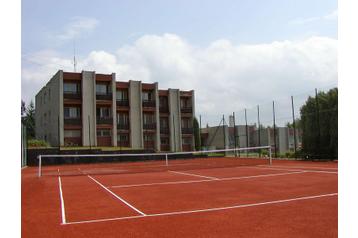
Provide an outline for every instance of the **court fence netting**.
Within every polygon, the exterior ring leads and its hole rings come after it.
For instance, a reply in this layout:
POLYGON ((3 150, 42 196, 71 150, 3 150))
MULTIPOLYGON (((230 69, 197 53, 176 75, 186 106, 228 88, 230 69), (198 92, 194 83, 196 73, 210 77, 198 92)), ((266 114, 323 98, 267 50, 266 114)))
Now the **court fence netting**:
POLYGON ((196 169, 220 168, 244 166, 272 165, 271 146, 254 147, 227 149, 183 152, 154 153, 132 154, 88 154, 38 155, 38 176, 65 176, 115 174, 125 174, 147 172, 158 172, 171 170, 182 171, 196 169))

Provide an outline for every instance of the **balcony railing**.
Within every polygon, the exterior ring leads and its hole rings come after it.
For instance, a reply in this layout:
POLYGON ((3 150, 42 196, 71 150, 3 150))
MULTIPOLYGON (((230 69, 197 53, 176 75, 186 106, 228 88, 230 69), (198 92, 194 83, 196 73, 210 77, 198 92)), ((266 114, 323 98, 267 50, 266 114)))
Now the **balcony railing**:
POLYGON ((79 92, 64 92, 63 95, 64 99, 81 99, 81 93, 79 92))
POLYGON ((117 129, 126 130, 130 129, 129 128, 129 124, 117 124, 117 129))
POLYGON ((119 106, 129 106, 129 102, 126 98, 126 100, 122 99, 123 100, 116 100, 116 105, 119 106))
POLYGON ((97 117, 96 120, 97 124, 112 124, 113 122, 113 118, 111 117, 103 118, 105 117, 97 117))
POLYGON ((82 119, 80 118, 64 118, 64 124, 71 125, 81 125, 82 123, 82 119))
POLYGON ((112 93, 108 93, 106 94, 96 94, 96 100, 112 100, 112 93))
POLYGON ((170 145, 166 144, 161 144, 160 148, 161 146, 161 151, 170 151, 170 145))
POLYGON ((153 100, 143 100, 142 102, 142 106, 145 107, 155 107, 156 106, 156 102, 153 100))
POLYGON ((182 134, 192 134, 193 132, 193 128, 182 128, 181 132, 182 130, 182 134))
POLYGON ((181 110, 182 113, 192 113, 192 107, 182 107, 181 110))
POLYGON ((152 123, 148 124, 143 124, 143 129, 150 130, 155 130, 156 128, 156 124, 155 123, 152 123))
POLYGON ((161 127, 160 129, 160 133, 163 134, 169 134, 169 128, 167 127, 161 127))

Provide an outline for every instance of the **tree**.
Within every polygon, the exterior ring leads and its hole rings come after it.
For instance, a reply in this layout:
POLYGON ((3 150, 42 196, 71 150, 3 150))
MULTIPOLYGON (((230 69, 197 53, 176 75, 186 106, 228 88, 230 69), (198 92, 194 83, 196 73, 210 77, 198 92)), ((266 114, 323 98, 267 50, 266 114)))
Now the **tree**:
POLYGON ((195 148, 196 150, 200 150, 201 143, 200 138, 201 140, 200 135, 200 130, 198 120, 195 118, 194 117, 193 126, 194 137, 195 143, 195 148))
POLYGON ((322 92, 317 93, 317 98, 309 97, 304 105, 300 108, 301 117, 300 126, 302 129, 302 146, 303 152, 313 155, 320 158, 338 158, 338 88, 333 88, 326 93, 322 92))
POLYGON ((29 105, 26 107, 25 114, 24 123, 26 127, 26 132, 29 139, 34 138, 35 138, 35 109, 33 101, 31 101, 29 105))

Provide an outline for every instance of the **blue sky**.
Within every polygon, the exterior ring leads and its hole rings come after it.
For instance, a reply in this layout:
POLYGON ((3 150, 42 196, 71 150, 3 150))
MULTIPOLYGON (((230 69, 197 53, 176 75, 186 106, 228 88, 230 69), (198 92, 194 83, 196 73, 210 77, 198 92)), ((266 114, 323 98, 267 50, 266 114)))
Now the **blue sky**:
POLYGON ((327 0, 302 0, 298 1, 276 0, 268 0, 174 1, 154 0, 84 1, 22 0, 22 98, 27 102, 34 98, 36 93, 58 69, 73 70, 73 50, 75 41, 78 70, 95 70, 100 73, 117 73, 117 80, 140 80, 146 82, 159 82, 159 88, 170 88, 195 89, 198 113, 209 115, 220 108, 220 115, 284 97, 311 91, 316 87, 323 88, 337 83, 337 1, 327 0), (216 89, 225 91, 225 97, 218 100, 210 96, 214 94, 216 89))

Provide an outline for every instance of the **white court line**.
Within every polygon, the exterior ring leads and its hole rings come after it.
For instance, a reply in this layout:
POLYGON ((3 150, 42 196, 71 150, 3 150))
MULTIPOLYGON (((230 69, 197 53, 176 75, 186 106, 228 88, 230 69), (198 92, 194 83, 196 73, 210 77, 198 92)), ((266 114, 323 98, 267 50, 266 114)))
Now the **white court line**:
POLYGON ((257 166, 264 167, 268 167, 283 168, 287 168, 296 169, 294 168, 301 169, 315 169, 332 170, 338 170, 338 168, 324 167, 319 167, 303 166, 298 166, 300 165, 294 166, 287 166, 275 165, 277 166, 273 165, 269 166, 265 165, 259 165, 257 166))
POLYGON ((179 181, 168 182, 150 183, 136 184, 122 185, 118 185, 110 186, 110 188, 121 188, 138 187, 145 186, 164 185, 169 185, 182 184, 199 183, 204 182, 223 181, 235 180, 246 179, 264 177, 269 177, 286 175, 304 173, 307 171, 294 171, 296 172, 282 173, 269 174, 255 175, 249 176, 235 177, 223 178, 211 179, 199 180, 179 181))
POLYGON ((169 171, 171 170, 167 171, 170 172, 180 174, 192 176, 205 178, 213 180, 218 180, 219 178, 206 176, 190 173, 181 172, 175 171, 169 171))
MULTIPOLYGON (((330 171, 314 170, 306 170, 308 169, 304 170, 303 168, 303 170, 298 168, 296 169, 289 169, 277 167, 269 167, 264 166, 260 167, 256 167, 258 168, 252 167, 249 168, 255 169, 259 169, 272 170, 289 171, 308 172, 323 173, 327 173, 338 174, 338 170, 337 172, 335 171, 330 171)), ((238 166, 237 168, 239 168, 238 166)))
MULTIPOLYGON (((63 196, 62 187, 61 177, 59 176, 58 175, 59 185, 60 196, 61 206, 61 210, 62 224, 66 224, 65 206, 64 200, 63 196)), ((59 170, 58 171, 59 173, 59 170)))
POLYGON ((244 204, 232 206, 223 207, 211 208, 207 209, 191 210, 185 211, 171 212, 165 213, 149 214, 145 216, 136 216, 120 217, 103 219, 89 220, 80 221, 74 222, 69 222, 65 225, 78 224, 91 223, 102 222, 120 220, 124 220, 142 218, 152 217, 165 216, 177 215, 188 214, 196 213, 209 212, 224 210, 235 209, 241 208, 258 206, 283 203, 298 201, 303 200, 315 199, 318 198, 336 196, 339 194, 337 193, 330 193, 328 194, 315 195, 311 196, 299 197, 288 199, 269 201, 257 203, 248 204, 244 204))
POLYGON ((147 215, 132 205, 130 204, 122 198, 117 195, 110 190, 98 181, 89 175, 87 176, 103 188, 108 192, 121 201, 129 207, 131 208, 143 216, 145 216, 147 215))

